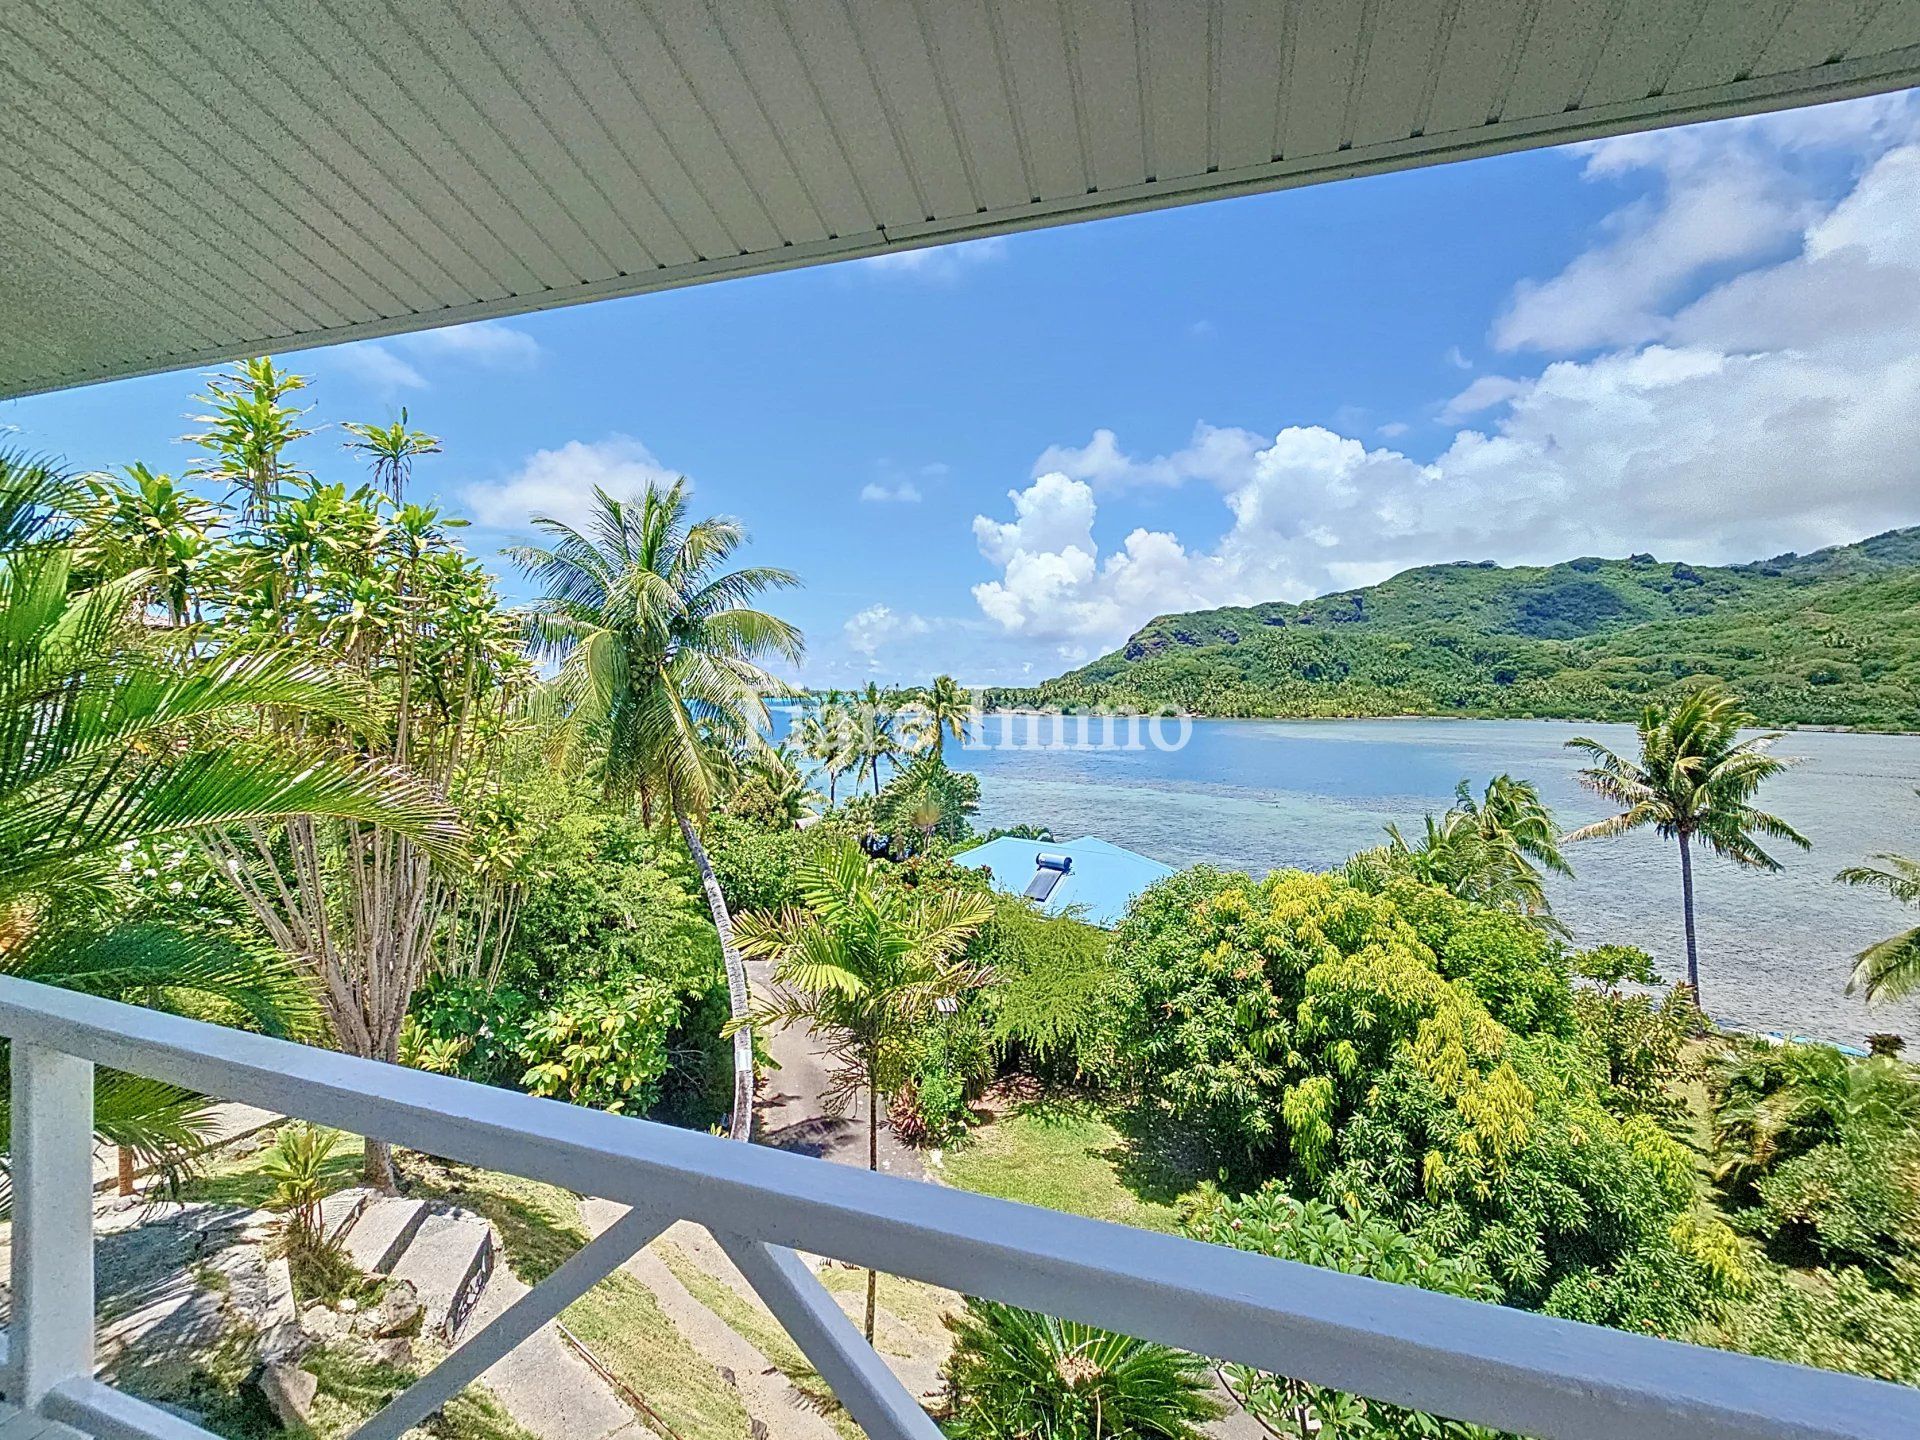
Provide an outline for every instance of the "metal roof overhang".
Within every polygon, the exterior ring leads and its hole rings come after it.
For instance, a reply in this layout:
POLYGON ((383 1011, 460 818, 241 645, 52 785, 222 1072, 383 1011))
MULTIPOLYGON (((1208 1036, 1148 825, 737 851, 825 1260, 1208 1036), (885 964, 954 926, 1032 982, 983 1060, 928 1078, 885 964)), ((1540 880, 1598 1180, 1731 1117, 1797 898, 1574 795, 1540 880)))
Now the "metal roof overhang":
POLYGON ((348 0, 22 0, 0 8, 0 398, 1026 228, 1920 85, 1920 0, 348 0))

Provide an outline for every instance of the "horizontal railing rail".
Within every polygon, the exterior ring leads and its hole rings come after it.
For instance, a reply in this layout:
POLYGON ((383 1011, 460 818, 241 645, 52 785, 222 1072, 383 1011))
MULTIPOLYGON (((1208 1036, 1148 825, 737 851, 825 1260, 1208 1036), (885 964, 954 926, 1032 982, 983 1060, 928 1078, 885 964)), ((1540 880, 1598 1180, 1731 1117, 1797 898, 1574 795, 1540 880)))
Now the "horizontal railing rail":
MULTIPOLYGON (((0 977, 0 1033, 14 1041, 16 1215, 70 1242, 76 1223, 34 1199, 37 1166, 58 1170, 60 1134, 36 1134, 32 1111, 51 1086, 79 1084, 68 1056, 634 1206, 630 1238, 636 1247, 675 1218, 709 1227, 875 1440, 936 1434, 844 1321, 792 1253, 808 1252, 1079 1321, 1377 1399, 1548 1440, 1905 1440, 1920 1436, 1920 1390, 1545 1317, 862 1170, 273 1039, 0 977)), ((20 1293, 21 1247, 16 1243, 13 1396, 21 1385, 21 1330, 37 1321, 21 1307, 58 1298, 20 1293)), ((516 1338, 487 1330, 453 1354, 483 1368, 516 1338)), ((457 1364, 413 1405, 440 1400, 463 1368, 457 1364)), ((94 1412, 51 1405, 45 1413, 75 1424, 94 1412)), ((585 1260, 571 1281, 590 1284, 585 1260)))

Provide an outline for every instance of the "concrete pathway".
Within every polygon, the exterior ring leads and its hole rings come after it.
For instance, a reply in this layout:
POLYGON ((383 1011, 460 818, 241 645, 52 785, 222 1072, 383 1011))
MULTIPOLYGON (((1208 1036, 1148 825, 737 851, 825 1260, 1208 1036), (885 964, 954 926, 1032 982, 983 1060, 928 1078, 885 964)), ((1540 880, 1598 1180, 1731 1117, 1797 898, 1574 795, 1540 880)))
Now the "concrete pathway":
MULTIPOLYGON (((628 1406, 548 1323, 483 1373, 482 1379, 514 1420, 544 1440, 627 1440, 651 1435, 628 1406)), ((462 1334, 477 1334, 531 1289, 503 1262, 497 1265, 462 1334)))
MULTIPOLYGON (((796 1026, 765 1033, 763 1043, 779 1067, 762 1077, 754 1130, 756 1141, 772 1147, 862 1167, 868 1164, 867 1097, 862 1093, 844 1115, 831 1115, 825 1103, 832 1067, 824 1045, 810 1031, 796 1026)), ((884 1172, 915 1179, 925 1178, 925 1168, 919 1151, 896 1140, 883 1113, 878 1148, 879 1168, 884 1172)), ((749 965, 752 982, 761 991, 771 983, 765 965, 749 965)))

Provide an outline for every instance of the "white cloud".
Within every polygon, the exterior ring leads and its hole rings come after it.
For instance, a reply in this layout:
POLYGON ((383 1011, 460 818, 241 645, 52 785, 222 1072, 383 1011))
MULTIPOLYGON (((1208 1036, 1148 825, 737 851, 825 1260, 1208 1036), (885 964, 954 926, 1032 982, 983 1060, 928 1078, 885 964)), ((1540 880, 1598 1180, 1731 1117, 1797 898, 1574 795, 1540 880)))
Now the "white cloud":
POLYGON ((1798 238, 1818 210, 1804 167, 1787 161, 1795 154, 1823 150, 1871 151, 1913 137, 1920 108, 1909 95, 1894 95, 1777 116, 1617 137, 1585 146, 1587 179, 1608 182, 1649 170, 1659 178, 1659 193, 1624 205, 1605 219, 1606 239, 1578 256, 1555 277, 1522 282, 1493 328, 1493 342, 1502 350, 1574 351, 1668 339, 1674 302, 1683 302, 1697 283, 1780 251, 1798 238))
POLYGON ((997 236, 945 245, 888 251, 851 262, 857 268, 885 275, 907 277, 938 283, 952 283, 971 271, 1004 259, 1008 251, 1006 238, 997 236))
POLYGON ((1525 392, 1529 386, 1527 382, 1500 375, 1485 375, 1477 378, 1447 402, 1441 409, 1439 419, 1452 423, 1502 404, 1525 392))
POLYGON ((344 369, 367 385, 390 396, 400 390, 431 389, 431 380, 417 362, 444 361, 491 370, 523 370, 536 363, 542 352, 537 340, 526 332, 497 321, 485 321, 403 334, 386 340, 360 342, 340 347, 334 354, 344 369))
POLYGON ((1378 426, 1378 434, 1387 439, 1396 439, 1405 435, 1410 431, 1410 425, 1401 421, 1391 421, 1378 426))
POLYGON ((886 604, 878 603, 858 611, 844 622, 843 634, 848 647, 864 657, 871 667, 878 664, 880 650, 887 645, 925 635, 933 626, 919 614, 896 612, 886 604))
POLYGON ((542 354, 541 347, 531 334, 499 321, 481 321, 415 332, 396 338, 395 342, 410 353, 425 357, 453 357, 489 368, 518 369, 532 365, 542 354))
POLYGON ((426 377, 410 363, 394 353, 384 341, 364 341, 344 346, 334 352, 334 358, 349 373, 370 387, 389 394, 401 389, 424 389, 429 385, 426 377))
MULTIPOLYGON (((1083 446, 1050 448, 1033 483, 1011 494, 1013 518, 976 517, 974 539, 996 573, 973 591, 984 617, 1012 636, 1097 649, 1113 645, 1154 614, 1218 604, 1284 599, 1371 583, 1410 565, 1479 558, 1538 563, 1586 553, 1653 553, 1717 564, 1850 540, 1920 519, 1920 143, 1879 152, 1839 199, 1797 204, 1800 224, 1781 257, 1678 289, 1638 271, 1638 288, 1610 317, 1645 316, 1659 338, 1548 365, 1533 378, 1482 377, 1447 405, 1450 416, 1485 415, 1427 462, 1317 426, 1283 428, 1271 437, 1201 426, 1183 450, 1140 458, 1103 430, 1083 446), (1179 485, 1196 479, 1221 493, 1226 525, 1217 542, 1196 546, 1172 533, 1136 530, 1109 553, 1099 544, 1101 497, 1135 483, 1179 485)), ((1724 176, 1694 165, 1669 167, 1660 207, 1697 220, 1701 195, 1725 195, 1724 176)), ((1561 340, 1583 351, 1603 314, 1580 300, 1561 340)), ((1608 235, 1595 250, 1596 266, 1633 265, 1608 235)), ((1751 126, 1741 143, 1767 137, 1751 126)), ((1747 177, 1758 195, 1771 183, 1747 177)))
POLYGON ((1197 425, 1187 446, 1173 453, 1141 459, 1123 452, 1112 429, 1099 428, 1084 446, 1049 446, 1036 460, 1031 472, 1036 478, 1053 473, 1088 482, 1102 489, 1119 489, 1135 486, 1177 486, 1196 479, 1222 485, 1239 473, 1262 442, 1257 434, 1234 427, 1216 427, 1204 423, 1197 425))
POLYGON ((860 500, 872 503, 917 503, 924 497, 916 484, 909 479, 896 482, 870 482, 861 487, 860 500))
POLYGON ((1449 347, 1444 358, 1451 367, 1462 370, 1473 370, 1474 362, 1466 356, 1458 344, 1449 347))
POLYGON ((588 517, 596 485, 616 498, 629 498, 652 483, 671 484, 680 474, 661 465, 641 442, 617 433, 594 443, 574 439, 559 447, 534 451, 516 472, 502 480, 470 485, 464 497, 478 524, 494 528, 521 529, 536 515, 558 519, 577 526, 588 517))

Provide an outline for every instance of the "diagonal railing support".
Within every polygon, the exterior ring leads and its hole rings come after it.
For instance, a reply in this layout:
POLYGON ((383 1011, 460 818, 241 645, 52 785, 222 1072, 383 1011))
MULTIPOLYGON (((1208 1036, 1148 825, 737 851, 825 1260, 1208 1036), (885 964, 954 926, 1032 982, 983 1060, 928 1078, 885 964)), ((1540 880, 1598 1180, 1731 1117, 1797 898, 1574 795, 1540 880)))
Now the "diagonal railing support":
POLYGON ((943 1440, 942 1432, 844 1313, 832 1295, 794 1250, 735 1235, 715 1232, 715 1238, 828 1385, 844 1408, 872 1440, 943 1440))
POLYGON ((636 1207, 574 1254, 482 1330, 469 1337, 444 1360, 354 1431, 351 1440, 395 1440, 430 1416, 510 1352, 674 1223, 670 1217, 636 1207))

